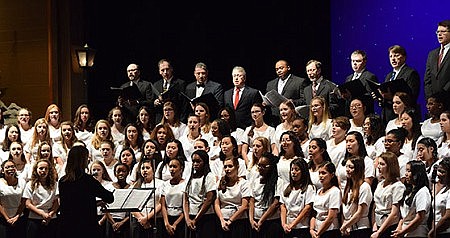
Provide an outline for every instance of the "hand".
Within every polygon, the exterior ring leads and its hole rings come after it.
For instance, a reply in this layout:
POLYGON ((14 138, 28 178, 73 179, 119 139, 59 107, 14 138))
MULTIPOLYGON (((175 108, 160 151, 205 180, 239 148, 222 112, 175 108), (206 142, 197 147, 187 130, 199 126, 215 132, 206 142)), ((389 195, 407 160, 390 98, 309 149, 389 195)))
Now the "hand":
POLYGON ((195 223, 195 219, 190 219, 189 217, 185 217, 187 227, 192 230, 195 230, 196 228, 195 223))
POLYGON ((428 234, 428 238, 433 238, 434 236, 434 227, 432 230, 431 228, 428 234))
POLYGON ((399 229, 401 230, 397 229, 393 231, 391 235, 391 237, 400 238, 398 237, 403 237, 404 235, 401 229, 399 229))
POLYGON ((8 224, 11 224, 9 225, 14 226, 17 221, 18 221, 19 215, 17 215, 7 220, 8 224))
POLYGON ((379 236, 379 232, 377 231, 373 233, 372 234, 370 237, 371 238, 378 238, 379 236))
POLYGON ((115 222, 112 226, 114 231, 118 231, 124 223, 125 222, 121 221, 119 222, 115 222))
POLYGON ((250 222, 252 229, 255 229, 253 230, 259 231, 259 227, 257 222, 255 220, 251 219, 250 222))
POLYGON ((166 224, 165 226, 167 231, 170 236, 173 236, 174 235, 175 227, 170 224, 166 224))
POLYGON ((229 231, 228 223, 226 222, 229 222, 224 220, 224 219, 221 219, 221 226, 224 231, 229 231))
POLYGON ((143 216, 137 219, 140 225, 145 226, 147 224, 148 220, 146 216, 143 216))
POLYGON ((319 238, 319 236, 317 232, 318 231, 316 231, 312 229, 310 229, 310 233, 312 238, 319 238))
POLYGON ((291 226, 287 224, 284 224, 283 227, 284 232, 287 234, 291 232, 291 226))

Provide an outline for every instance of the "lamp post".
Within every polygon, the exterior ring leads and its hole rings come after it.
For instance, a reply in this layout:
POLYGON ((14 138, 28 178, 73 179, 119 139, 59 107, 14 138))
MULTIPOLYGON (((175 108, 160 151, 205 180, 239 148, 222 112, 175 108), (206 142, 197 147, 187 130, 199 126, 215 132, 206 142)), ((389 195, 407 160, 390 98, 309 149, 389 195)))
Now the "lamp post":
POLYGON ((84 76, 84 82, 87 86, 87 78, 86 71, 88 68, 92 68, 94 64, 94 60, 96 52, 96 50, 91 48, 86 44, 85 43, 84 47, 76 50, 76 53, 79 66, 83 71, 85 75, 84 76))

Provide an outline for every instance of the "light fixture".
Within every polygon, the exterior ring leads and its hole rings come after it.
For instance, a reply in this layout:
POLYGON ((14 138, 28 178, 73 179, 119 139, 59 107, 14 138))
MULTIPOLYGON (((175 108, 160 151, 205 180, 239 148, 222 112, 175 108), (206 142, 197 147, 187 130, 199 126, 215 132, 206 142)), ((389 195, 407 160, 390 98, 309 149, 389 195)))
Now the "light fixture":
POLYGON ((77 60, 78 58, 78 63, 81 68, 89 68, 93 67, 96 50, 89 48, 87 44, 85 44, 83 48, 79 49, 76 50, 77 60))

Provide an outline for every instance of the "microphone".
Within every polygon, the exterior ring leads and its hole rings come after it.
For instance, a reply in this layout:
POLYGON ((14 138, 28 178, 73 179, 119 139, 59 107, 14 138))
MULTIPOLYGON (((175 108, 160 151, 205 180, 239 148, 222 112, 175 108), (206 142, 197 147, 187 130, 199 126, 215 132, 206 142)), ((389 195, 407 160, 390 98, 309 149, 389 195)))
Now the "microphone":
POLYGON ((432 183, 437 183, 436 176, 437 178, 437 172, 438 164, 435 164, 433 167, 433 169, 431 179, 432 183))

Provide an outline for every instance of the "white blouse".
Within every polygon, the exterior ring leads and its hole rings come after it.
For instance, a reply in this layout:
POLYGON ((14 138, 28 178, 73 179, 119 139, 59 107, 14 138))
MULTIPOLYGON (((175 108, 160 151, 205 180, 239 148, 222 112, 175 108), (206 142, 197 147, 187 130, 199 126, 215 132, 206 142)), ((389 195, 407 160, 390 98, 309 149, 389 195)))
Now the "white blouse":
POLYGON ((443 133, 441 129, 440 124, 439 122, 435 123, 433 123, 431 122, 431 118, 429 118, 423 122, 421 128, 422 136, 431 138, 435 140, 436 142, 443 134, 443 133))
MULTIPOLYGON (((18 184, 15 186, 10 186, 6 184, 6 180, 2 179, 0 181, 0 203, 3 207, 8 216, 11 217, 15 216, 19 206, 21 202, 21 200, 26 184, 25 180, 19 178, 18 180, 18 184)), ((23 214, 19 215, 22 216, 23 214)))
MULTIPOLYGON (((405 186, 399 181, 395 182, 395 183, 384 186, 385 180, 381 180, 378 184, 376 189, 374 193, 375 213, 375 218, 376 224, 379 228, 384 221, 391 212, 392 206, 395 204, 399 205, 399 202, 402 200, 404 191, 405 191, 405 186)), ((397 218, 392 224, 398 223, 399 219, 397 218)))
MULTIPOLYGON (((247 180, 241 178, 237 183, 230 187, 227 186, 225 192, 223 192, 220 190, 217 191, 217 197, 220 202, 220 208, 222 215, 224 219, 228 219, 239 209, 242 204, 242 199, 251 197, 251 192, 250 187, 247 180)), ((242 213, 239 217, 235 219, 240 219, 249 218, 246 212, 242 213)))
POLYGON ((184 193, 186 187, 186 183, 184 181, 177 184, 172 184, 171 185, 170 180, 164 182, 161 188, 161 196, 164 196, 164 200, 165 199, 168 216, 178 216, 183 213, 183 191, 184 193))
MULTIPOLYGON (((371 226, 368 216, 369 214, 369 208, 372 201, 372 193, 370 185, 366 181, 359 187, 359 192, 358 201, 347 204, 343 203, 342 206, 342 212, 345 220, 350 220, 353 215, 357 212, 359 205, 366 204, 367 206, 362 215, 359 221, 353 225, 352 224, 351 231, 356 230, 370 228, 371 226)), ((351 188, 347 196, 347 202, 350 200, 352 191, 351 188)))
MULTIPOLYGON (((217 185, 216 180, 213 174, 210 171, 206 176, 206 178, 203 176, 199 178, 192 178, 189 186, 186 190, 187 192, 189 204, 189 215, 196 215, 200 210, 203 203, 206 199, 206 193, 217 190, 217 185), (204 188, 204 194, 201 194, 202 188, 202 183, 204 188), (204 185, 203 181, 204 179, 204 185)), ((205 214, 214 214, 213 206, 213 202, 205 214)))
MULTIPOLYGON (((447 187, 443 187, 435 197, 436 209, 435 225, 437 225, 444 215, 445 215, 446 211, 450 209, 450 191, 447 187)), ((450 227, 443 232, 438 234, 450 233, 450 227)))
MULTIPOLYGON (((320 228, 327 217, 330 209, 337 209, 339 215, 339 213, 342 201, 342 198, 340 189, 334 186, 327 191, 320 195, 322 189, 318 190, 314 198, 314 202, 313 209, 317 212, 316 216, 315 229, 316 231, 320 228)), ((339 225, 338 214, 333 220, 329 227, 328 226, 327 231, 338 229, 341 227, 339 225)))
MULTIPOLYGON (((251 195, 254 199, 255 200, 254 207, 254 219, 259 220, 268 209, 274 199, 277 198, 279 199, 280 195, 280 191, 282 190, 284 182, 280 179, 278 178, 274 194, 267 203, 263 203, 263 192, 265 185, 260 182, 261 176, 255 176, 250 182, 251 195)), ((280 213, 278 208, 275 213, 266 219, 268 220, 279 219, 280 217, 280 213)))
POLYGON ((309 133, 308 131, 309 137, 310 139, 317 138, 321 138, 325 140, 326 141, 331 138, 332 120, 333 119, 327 119, 327 120, 318 125, 312 124, 309 133))
POLYGON ((408 206, 405 201, 409 196, 404 198, 406 199, 400 207, 401 216, 403 220, 402 229, 409 225, 412 220, 416 217, 417 212, 424 211, 426 213, 425 217, 419 226, 414 230, 408 233, 404 236, 411 237, 427 237, 429 231, 427 225, 427 221, 429 216, 429 212, 431 208, 431 195, 427 187, 422 187, 415 195, 412 202, 411 206, 408 206))
MULTIPOLYGON (((314 201, 314 197, 316 193, 315 189, 313 185, 308 185, 308 186, 305 192, 303 192, 300 190, 292 190, 288 197, 284 197, 284 190, 281 191, 280 202, 285 205, 287 210, 287 215, 286 213, 287 219, 286 224, 292 223, 298 216, 307 204, 312 204, 314 201)), ((310 224, 310 216, 305 216, 296 226, 294 229, 309 228, 310 224)), ((284 186, 284 189, 289 185, 284 186)))

